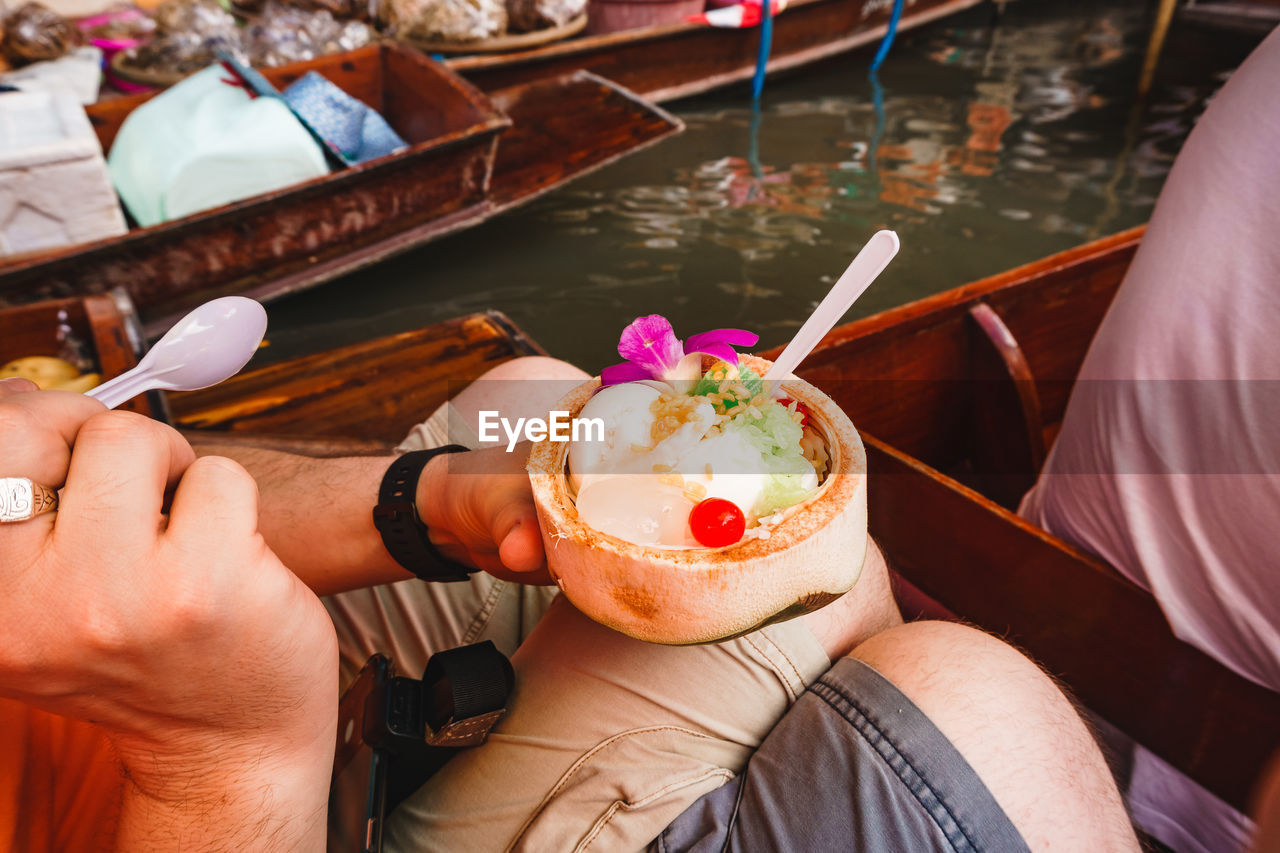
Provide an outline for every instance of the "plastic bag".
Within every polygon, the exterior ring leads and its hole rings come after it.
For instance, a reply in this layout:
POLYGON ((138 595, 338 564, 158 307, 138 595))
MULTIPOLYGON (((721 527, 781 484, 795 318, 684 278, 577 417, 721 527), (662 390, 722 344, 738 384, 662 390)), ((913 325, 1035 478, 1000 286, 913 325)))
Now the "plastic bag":
POLYGON ((157 30, 156 36, 133 52, 133 63, 139 66, 181 73, 193 72, 216 62, 218 49, 226 50, 239 59, 244 55, 239 27, 235 17, 214 0, 168 0, 154 12, 157 30))
POLYGON ((365 23, 358 21, 338 21, 327 11, 314 11, 268 2, 261 16, 246 28, 243 41, 244 49, 250 63, 255 66, 275 66, 341 51, 353 50, 371 43, 376 39, 376 33, 365 23))
POLYGON ((470 42, 496 37, 507 31, 508 15, 504 0, 386 0, 385 5, 389 28, 399 37, 420 41, 470 42))
POLYGON ((24 5, 5 17, 3 23, 3 36, 0 40, 0 53, 10 65, 16 67, 30 63, 60 58, 78 43, 77 31, 69 21, 41 4, 32 2, 24 5))

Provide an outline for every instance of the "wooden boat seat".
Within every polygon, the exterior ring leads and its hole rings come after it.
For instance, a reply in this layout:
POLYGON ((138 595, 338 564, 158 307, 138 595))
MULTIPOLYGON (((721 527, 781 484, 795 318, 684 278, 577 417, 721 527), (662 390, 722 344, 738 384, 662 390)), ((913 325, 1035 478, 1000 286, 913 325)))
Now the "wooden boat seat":
MULTIPOLYGON (((169 420, 196 440, 207 440, 201 435, 218 431, 220 444, 242 442, 318 455, 384 452, 433 409, 489 369, 518 356, 547 354, 502 312, 485 311, 382 339, 346 346, 320 354, 249 369, 221 385, 200 391, 163 394, 153 392, 118 407, 169 420)), ((60 356, 67 332, 83 341, 105 380, 135 366, 141 353, 141 327, 128 296, 119 290, 111 294, 52 300, 0 310, 0 363, 31 355, 60 356)))
MULTIPOLYGON (((128 297, 118 293, 54 300, 0 310, 0 364, 28 356, 62 356, 65 335, 72 335, 86 346, 104 379, 113 377, 136 365, 141 347, 140 327, 128 297)), ((128 402, 118 408, 153 415, 155 398, 148 395, 128 402)))

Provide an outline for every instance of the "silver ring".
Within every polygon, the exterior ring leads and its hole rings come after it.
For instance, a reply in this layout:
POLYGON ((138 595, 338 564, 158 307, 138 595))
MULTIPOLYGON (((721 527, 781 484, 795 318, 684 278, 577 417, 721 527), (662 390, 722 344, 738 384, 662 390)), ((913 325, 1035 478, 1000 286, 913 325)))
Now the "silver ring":
POLYGON ((28 520, 44 513, 57 511, 59 499, 56 491, 26 478, 0 478, 0 523, 10 523, 28 520))

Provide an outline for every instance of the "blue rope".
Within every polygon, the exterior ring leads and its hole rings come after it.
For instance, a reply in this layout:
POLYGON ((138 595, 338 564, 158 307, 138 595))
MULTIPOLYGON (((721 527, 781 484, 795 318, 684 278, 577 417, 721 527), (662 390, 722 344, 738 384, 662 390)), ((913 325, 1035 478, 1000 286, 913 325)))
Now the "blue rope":
POLYGON ((871 65, 871 71, 874 72, 878 70, 886 57, 893 43, 901 14, 904 4, 903 0, 895 0, 892 10, 890 19, 886 33, 881 42, 876 55, 871 65))
POLYGON ((873 68, 868 75, 871 87, 874 112, 876 120, 872 137, 869 144, 869 170, 878 182, 877 153, 885 126, 884 92, 876 72, 873 68))
POLYGON ((767 64, 771 51, 771 47, 773 23, 772 0, 762 0, 762 17, 760 38, 756 66, 752 83, 752 98, 754 102, 760 99, 765 79, 767 64))

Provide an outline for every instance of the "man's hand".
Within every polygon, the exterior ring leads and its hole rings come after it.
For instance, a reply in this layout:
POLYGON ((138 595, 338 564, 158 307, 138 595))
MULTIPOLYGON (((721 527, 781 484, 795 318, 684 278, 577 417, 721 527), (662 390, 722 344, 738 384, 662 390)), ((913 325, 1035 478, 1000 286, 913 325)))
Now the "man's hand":
POLYGON ((321 842, 336 720, 336 638, 319 601, 276 558, 257 531, 257 488, 235 462, 214 457, 197 460, 175 430, 130 413, 108 412, 86 396, 37 390, 22 381, 0 383, 0 446, 5 448, 0 476, 23 477, 63 491, 58 511, 0 528, 0 690, 1 694, 55 713, 98 722, 113 740, 131 783, 121 824, 121 843, 144 847, 211 846, 216 842, 284 849, 321 842), (172 506, 165 512, 166 491, 172 487, 172 506))
POLYGON ((528 475, 525 469, 529 445, 526 441, 510 452, 500 447, 437 456, 428 464, 419 481, 416 501, 435 545, 447 556, 475 566, 499 577, 524 583, 546 583, 551 580, 546 572, 544 551, 528 475))

